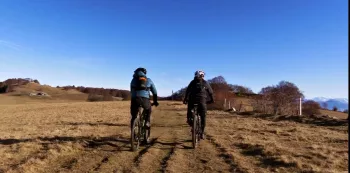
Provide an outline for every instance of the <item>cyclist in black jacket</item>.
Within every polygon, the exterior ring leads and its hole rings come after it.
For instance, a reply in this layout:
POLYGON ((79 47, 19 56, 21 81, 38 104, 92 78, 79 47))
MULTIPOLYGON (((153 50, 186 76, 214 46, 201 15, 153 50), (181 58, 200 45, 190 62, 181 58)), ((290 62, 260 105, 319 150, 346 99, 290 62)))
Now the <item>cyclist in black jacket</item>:
POLYGON ((196 102, 198 105, 198 113, 199 113, 201 117, 202 131, 203 132, 201 138, 204 139, 204 131, 206 123, 207 102, 208 103, 214 103, 213 95, 213 91, 211 87, 208 83, 204 78, 205 74, 204 71, 199 70, 195 72, 195 76, 188 86, 186 92, 185 97, 183 101, 184 104, 188 104, 187 115, 187 122, 191 127, 192 125, 192 118, 193 116, 191 111, 193 108, 193 106, 196 102), (207 94, 209 94, 210 99, 208 102, 207 99, 207 94))

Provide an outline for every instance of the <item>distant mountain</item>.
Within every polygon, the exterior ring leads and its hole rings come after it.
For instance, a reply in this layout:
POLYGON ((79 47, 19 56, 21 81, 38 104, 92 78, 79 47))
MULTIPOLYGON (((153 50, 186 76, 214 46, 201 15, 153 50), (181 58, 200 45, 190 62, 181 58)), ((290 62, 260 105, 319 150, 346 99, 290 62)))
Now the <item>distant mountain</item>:
POLYGON ((347 109, 348 109, 349 105, 348 100, 348 98, 329 98, 321 97, 317 97, 310 100, 313 100, 317 102, 321 105, 322 108, 324 103, 328 104, 327 105, 327 109, 332 110, 335 105, 337 107, 339 111, 343 111, 347 109))

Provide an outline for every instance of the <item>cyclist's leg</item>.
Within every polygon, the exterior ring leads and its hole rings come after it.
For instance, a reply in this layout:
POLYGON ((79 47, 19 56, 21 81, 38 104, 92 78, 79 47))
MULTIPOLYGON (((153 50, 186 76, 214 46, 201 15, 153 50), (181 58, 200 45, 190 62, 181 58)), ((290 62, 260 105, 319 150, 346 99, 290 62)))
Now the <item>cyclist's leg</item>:
POLYGON ((192 116, 193 102, 191 101, 188 102, 187 111, 187 121, 188 125, 192 127, 192 122, 193 114, 192 116))
POLYGON ((202 133, 202 138, 204 138, 204 132, 206 124, 206 118, 207 106, 205 101, 201 101, 199 104, 199 110, 198 110, 201 117, 201 121, 202 133))
POLYGON ((150 127, 150 122, 152 110, 151 103, 149 98, 142 98, 141 104, 144 110, 143 110, 146 116, 147 126, 150 127))
POLYGON ((140 103, 140 99, 138 98, 132 98, 131 100, 131 104, 130 108, 131 116, 130 127, 132 128, 133 121, 135 120, 138 114, 139 107, 140 103))

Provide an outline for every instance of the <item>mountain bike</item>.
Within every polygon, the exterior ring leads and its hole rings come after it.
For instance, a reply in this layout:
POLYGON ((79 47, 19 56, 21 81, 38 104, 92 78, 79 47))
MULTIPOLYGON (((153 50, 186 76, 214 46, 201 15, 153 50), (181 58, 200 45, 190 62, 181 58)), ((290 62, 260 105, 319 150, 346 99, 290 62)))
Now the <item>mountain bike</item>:
MULTIPOLYGON (((145 143, 143 144, 148 144, 151 130, 151 127, 146 127, 146 122, 147 122, 146 118, 146 114, 144 111, 143 107, 141 105, 139 106, 138 115, 132 123, 131 138, 131 147, 132 151, 134 151, 138 150, 141 142, 145 143)), ((152 103, 151 106, 154 106, 154 103, 152 103)))
MULTIPOLYGON (((198 112, 198 104, 194 104, 192 110, 191 109, 192 115, 192 126, 191 130, 192 136, 192 143, 194 150, 200 141, 203 132, 202 130, 201 117, 199 113, 198 112)), ((205 103, 210 104, 215 103, 212 101, 208 101, 205 103)))

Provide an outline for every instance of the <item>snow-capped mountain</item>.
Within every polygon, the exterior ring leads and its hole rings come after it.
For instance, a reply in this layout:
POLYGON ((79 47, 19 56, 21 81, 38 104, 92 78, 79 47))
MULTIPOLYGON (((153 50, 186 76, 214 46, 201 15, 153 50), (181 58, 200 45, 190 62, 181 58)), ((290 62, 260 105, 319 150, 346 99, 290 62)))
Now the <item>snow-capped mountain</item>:
POLYGON ((309 100, 313 100, 317 102, 325 102, 329 100, 331 98, 320 97, 316 97, 312 99, 309 100))
POLYGON ((347 109, 348 109, 349 105, 348 104, 348 98, 329 98, 322 97, 318 97, 311 99, 317 102, 321 105, 322 108, 324 103, 328 104, 327 105, 327 109, 333 109, 334 106, 338 108, 339 111, 343 111, 347 109))

